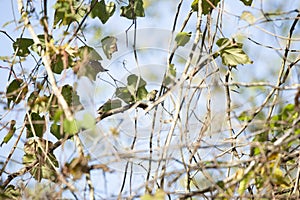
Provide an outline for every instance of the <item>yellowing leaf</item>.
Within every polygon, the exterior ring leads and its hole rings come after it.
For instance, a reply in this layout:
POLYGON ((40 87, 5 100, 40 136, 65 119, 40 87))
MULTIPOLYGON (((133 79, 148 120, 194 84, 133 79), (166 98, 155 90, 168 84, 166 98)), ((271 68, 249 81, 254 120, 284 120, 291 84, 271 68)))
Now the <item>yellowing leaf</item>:
POLYGON ((37 181, 41 181, 42 178, 49 179, 53 182, 56 178, 56 172, 54 167, 58 167, 58 162, 55 156, 52 152, 48 152, 46 156, 44 152, 45 152, 49 151, 47 150, 53 147, 53 143, 47 140, 39 138, 39 142, 35 139, 29 139, 24 145, 24 150, 25 154, 23 157, 23 163, 26 167, 30 166, 34 163, 36 163, 34 166, 29 168, 30 169, 30 173, 37 181))
POLYGON ((276 184, 281 186, 282 187, 286 188, 289 187, 288 179, 284 176, 282 170, 278 167, 276 167, 273 171, 272 177, 272 181, 276 184))
POLYGON ((243 20, 244 20, 250 24, 253 24, 256 20, 256 19, 252 14, 252 13, 248 11, 244 11, 241 16, 240 18, 243 20))
POLYGON ((141 200, 164 200, 166 195, 164 191, 160 189, 158 189, 154 195, 148 194, 144 194, 146 195, 141 196, 141 200))
POLYGON ((112 36, 108 36, 104 38, 101 41, 103 50, 107 58, 110 59, 112 58, 112 54, 118 50, 117 45, 117 38, 116 38, 112 36))

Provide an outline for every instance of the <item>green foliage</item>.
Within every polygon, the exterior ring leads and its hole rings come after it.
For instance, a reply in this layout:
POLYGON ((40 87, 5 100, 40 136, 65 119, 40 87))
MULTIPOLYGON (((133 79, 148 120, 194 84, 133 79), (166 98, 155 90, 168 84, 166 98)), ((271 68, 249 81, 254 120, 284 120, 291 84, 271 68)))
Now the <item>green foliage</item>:
POLYGON ((121 99, 128 104, 134 102, 134 96, 132 95, 127 87, 118 87, 117 89, 116 87, 116 91, 115 93, 117 97, 121 99))
POLYGON ((246 190, 249 186, 251 179, 252 177, 253 179, 253 172, 251 172, 249 173, 244 175, 241 181, 240 180, 238 191, 239 195, 243 195, 246 190))
MULTIPOLYGON (((287 104, 282 110, 279 114, 273 116, 271 120, 270 127, 275 137, 277 137, 280 135, 281 135, 287 130, 291 128, 292 128, 293 121, 297 119, 299 115, 299 114, 295 109, 295 105, 293 104, 287 104)), ((300 134, 300 126, 296 126, 294 130, 295 135, 296 134, 300 134)))
POLYGON ((127 87, 129 91, 133 96, 135 100, 136 101, 146 99, 148 93, 146 89, 146 84, 147 84, 145 80, 140 77, 139 77, 134 74, 127 76, 127 83, 128 83, 127 87))
POLYGON ((61 128, 61 125, 60 125, 56 123, 52 123, 50 129, 50 133, 58 139, 58 140, 65 137, 65 134, 61 128))
POLYGON ((253 1, 254 0, 240 0, 243 4, 247 6, 251 6, 253 1))
POLYGON ((65 66, 64 58, 65 59, 67 57, 68 61, 68 63, 71 63, 72 61, 72 59, 68 56, 65 56, 60 54, 57 54, 53 56, 53 65, 51 67, 52 71, 57 74, 61 74, 61 72, 66 68, 64 67, 68 67, 69 66, 65 66))
POLYGON ((219 53, 222 59, 222 63, 227 66, 235 67, 236 66, 239 64, 251 64, 253 63, 248 56, 242 49, 243 45, 242 43, 238 43, 234 41, 231 41, 227 38, 221 38, 215 43, 221 48, 222 48, 219 53))
POLYGON ((92 10, 91 13, 91 17, 93 18, 97 17, 104 25, 108 20, 109 18, 114 14, 116 6, 115 5, 113 2, 110 2, 106 5, 104 0, 101 0, 99 3, 97 0, 93 0, 91 4, 92 5, 96 4, 95 5, 92 10))
POLYGON ((45 116, 41 116, 37 113, 33 112, 31 113, 30 114, 30 120, 27 119, 26 122, 27 133, 26 137, 28 138, 33 137, 38 137, 42 138, 44 133, 46 129, 46 125, 45 116))
POLYGON ((170 64, 166 73, 163 83, 164 86, 166 87, 174 83, 176 76, 176 69, 174 64, 170 64))
POLYGON ((78 122, 75 120, 70 121, 66 119, 63 122, 63 128, 64 132, 68 134, 69 135, 74 135, 74 134, 78 133, 79 129, 78 122))
POLYGON ((114 109, 118 108, 122 106, 122 102, 118 99, 114 99, 112 100, 110 99, 104 103, 98 110, 98 114, 100 114, 100 115, 113 109, 114 109))
POLYGON ((192 33, 190 31, 189 33, 185 32, 181 32, 177 34, 175 38, 175 40, 178 46, 185 46, 189 41, 191 37, 192 33))
POLYGON ((10 125, 9 131, 8 132, 4 138, 0 146, 1 147, 4 143, 8 143, 14 134, 16 130, 15 123, 16 125, 16 121, 15 120, 11 120, 10 125))
POLYGON ((28 91, 28 87, 26 83, 21 79, 14 79, 9 85, 6 90, 7 105, 9 109, 10 107, 10 103, 12 102, 16 104, 19 104, 25 97, 28 91))
POLYGON ((143 0, 129 0, 129 5, 127 6, 122 6, 121 9, 121 16, 130 19, 136 19, 138 17, 143 17, 145 16, 143 4, 143 0))
POLYGON ((45 39, 45 35, 41 34, 43 35, 37 35, 38 38, 40 42, 40 44, 34 44, 31 46, 31 50, 35 52, 40 55, 40 50, 39 48, 45 49, 46 48, 45 39))
POLYGON ((23 163, 26 167, 31 165, 34 164, 34 166, 29 171, 37 181, 41 182, 41 179, 48 179, 54 181, 56 180, 56 173, 55 168, 58 167, 58 162, 56 159, 55 155, 51 152, 46 152, 53 147, 53 143, 49 141, 39 138, 41 139, 35 140, 37 139, 29 139, 24 145, 24 150, 25 154, 23 157, 23 163))
POLYGON ((73 89, 74 88, 70 85, 64 85, 62 88, 62 89, 61 93, 64 98, 68 104, 70 106, 74 105, 75 102, 79 102, 79 97, 73 89))
POLYGON ((118 87, 116 90, 116 96, 121 99, 125 102, 129 104, 140 100, 146 100, 148 92, 146 88, 146 81, 140 77, 139 77, 134 74, 127 76, 127 87, 118 87))
POLYGON ((78 1, 74 0, 57 0, 56 4, 54 6, 55 11, 54 16, 54 26, 55 28, 58 24, 60 28, 63 25, 69 25, 73 22, 77 22, 79 23, 82 17, 86 13, 87 9, 81 4, 78 1))
POLYGON ((13 48, 16 54, 16 56, 18 56, 25 57, 29 55, 30 51, 29 52, 29 47, 34 43, 33 39, 25 38, 17 38, 15 42, 13 44, 13 48))
POLYGON ((5 189, 1 187, 0 190, 0 199, 7 200, 17 200, 21 198, 21 192, 20 188, 16 187, 12 185, 8 185, 5 189))
MULTIPOLYGON (((126 66, 125 59, 130 59, 127 53, 115 58, 115 52, 123 50, 122 39, 118 42, 117 37, 109 36, 91 42, 91 34, 89 31, 92 26, 104 33, 110 33, 118 29, 110 29, 108 22, 117 11, 120 19, 123 17, 132 21, 128 21, 128 29, 124 30, 126 38, 132 34, 127 34, 130 29, 139 30, 137 17, 145 17, 145 8, 151 7, 158 1, 151 0, 114 1, 114 0, 58 0, 48 1, 48 6, 36 4, 36 1, 27 1, 27 4, 20 6, 23 1, 18 2, 19 18, 5 24, 13 25, 11 22, 16 22, 15 32, 18 32, 18 37, 11 37, 9 33, 1 30, 0 33, 9 37, 14 53, 9 56, 0 55, 1 65, 0 70, 7 71, 9 83, 5 91, 2 91, 4 105, 7 100, 7 108, 1 115, 2 145, 11 142, 18 128, 20 138, 15 142, 10 155, 14 155, 13 149, 23 150, 22 154, 23 168, 12 173, 10 166, 15 160, 9 157, 0 162, 5 187, 0 187, 0 199, 20 199, 24 193, 19 188, 7 184, 12 181, 30 180, 27 175, 31 175, 36 180, 47 179, 60 194, 68 193, 73 186, 76 188, 72 193, 76 198, 82 191, 75 191, 85 175, 87 186, 82 196, 78 197, 86 198, 88 191, 93 192, 94 170, 103 170, 103 174, 109 178, 112 177, 106 173, 109 171, 103 163, 127 165, 121 169, 132 170, 132 180, 135 180, 135 169, 142 167, 149 176, 157 164, 162 162, 158 180, 150 176, 141 184, 146 188, 138 187, 137 183, 129 181, 131 185, 128 188, 141 188, 138 190, 128 192, 122 189, 119 198, 130 198, 127 194, 141 194, 141 190, 148 192, 140 197, 142 200, 166 199, 167 193, 163 190, 170 187, 168 184, 176 184, 185 177, 183 182, 176 191, 168 191, 168 198, 195 199, 201 195, 217 199, 276 197, 286 198, 276 195, 286 190, 291 194, 293 186, 297 185, 298 148, 299 148, 298 134, 300 134, 299 103, 300 90, 294 102, 282 106, 281 102, 290 101, 290 98, 281 100, 283 90, 294 87, 280 87, 288 82, 270 88, 270 94, 264 94, 268 89, 258 91, 266 98, 263 104, 240 106, 240 102, 246 102, 242 95, 238 100, 235 95, 231 95, 232 84, 238 87, 253 88, 257 86, 235 80, 237 74, 244 71, 230 71, 228 85, 223 83, 224 69, 219 67, 220 62, 230 69, 238 65, 251 64, 252 61, 243 49, 243 43, 224 37, 237 34, 230 31, 226 21, 234 15, 235 20, 244 20, 250 25, 246 27, 238 27, 238 37, 253 35, 243 34, 244 29, 252 28, 256 23, 262 26, 276 18, 279 19, 282 14, 267 12, 260 16, 247 7, 240 17, 226 8, 227 1, 220 0, 201 0, 201 15, 198 23, 194 23, 197 16, 199 0, 191 1, 191 7, 181 6, 181 2, 176 2, 178 12, 174 21, 167 25, 173 25, 172 31, 181 30, 172 41, 164 40, 164 42, 175 43, 175 49, 157 49, 154 51, 167 50, 156 58, 156 54, 145 55, 135 48, 140 47, 140 38, 134 34, 134 61, 139 67, 150 62, 162 61, 166 69, 164 76, 160 71, 150 78, 160 81, 156 86, 162 87, 160 101, 154 103, 158 91, 154 89, 149 93, 146 88, 147 83, 140 74, 145 74, 139 71, 139 74, 131 74, 136 71, 126 66), (117 90, 111 92, 111 99, 103 99, 106 94, 95 100, 95 103, 106 102, 99 109, 96 117, 92 114, 80 112, 87 107, 81 106, 75 88, 70 83, 74 77, 76 82, 82 75, 94 81, 100 72, 105 72, 104 80, 117 90), (122 120, 117 124, 104 118, 127 110, 125 109, 148 108, 146 114, 137 109, 135 114, 135 123, 129 125, 122 120), (97 145, 100 155, 92 159, 89 157, 90 149, 78 141, 98 142, 99 130, 96 125, 99 119, 103 123, 103 136, 99 141, 108 143, 97 145), (120 59, 124 58, 123 68, 130 74, 124 82, 114 76, 118 71, 112 70, 108 73, 102 63, 122 62, 120 59), (195 31, 201 29, 201 40, 190 52, 183 52, 195 31), (188 70, 184 75, 191 72, 187 80, 180 74, 188 57, 189 64, 193 64, 201 69, 201 71, 188 70), (61 167, 53 152, 58 149, 55 153, 68 153, 70 145, 63 146, 67 140, 68 143, 74 142, 75 151, 71 150, 70 157, 61 156, 61 167), (134 137, 124 135, 123 125, 130 127, 134 125, 134 137), (212 148, 208 161, 201 151, 212 148), (100 54, 90 45, 90 42, 100 46, 102 49, 100 54), (279 113, 269 116, 263 113, 272 113, 271 110, 280 109, 279 113), (54 16, 49 15, 49 3, 53 5, 54 16), (183 152, 179 158, 174 157, 178 150, 183 152), (226 101, 227 108, 216 105, 226 101), (48 140, 47 131, 50 129, 50 139, 55 140, 52 142, 48 140), (39 38, 40 44, 35 44, 33 38, 39 38), (172 56, 182 54, 179 61, 172 56), (207 138, 214 140, 221 134, 221 137, 215 141, 207 141, 207 138), (200 166, 206 173, 198 173, 200 166), (170 163, 176 161, 176 170, 170 163), (195 122, 201 127, 193 128, 195 122), (237 138, 232 138, 229 129, 237 138), (61 104, 66 103, 68 106, 62 108, 61 104), (24 143, 24 148, 20 148, 20 143, 24 143), (80 131, 86 128, 93 131, 80 131), (206 183, 208 174, 211 180, 206 183), (193 30, 192 32, 183 32, 183 30, 193 30), (235 119, 236 113, 242 113, 235 119), (220 90, 225 85, 226 91, 220 90), (144 120, 149 123, 144 127, 144 120), (62 173, 58 179, 57 173, 62 173), (7 119, 16 116, 16 119, 7 119), (51 70, 44 68, 50 66, 51 70), (231 160, 228 160, 232 152, 231 160)), ((279 78, 285 81, 283 77, 294 78, 290 69, 297 64, 291 47, 289 53, 289 68, 282 68, 279 78)), ((287 24, 297 25, 296 11, 284 12, 284 19, 296 21, 287 24)), ((253 0, 241 0, 236 2, 240 6, 252 6, 253 0)), ((274 30, 284 38, 291 36, 292 29, 285 35, 286 29, 274 30)), ((264 44, 261 40, 256 45, 277 51, 279 48, 264 44)), ((130 178, 124 170, 124 181, 126 184, 130 178)), ((167 9, 162 12, 157 12, 158 16, 165 16, 167 9)), ((151 15, 155 9, 150 9, 148 13, 151 15)), ((142 35, 153 39, 152 35, 142 35)), ((265 88, 264 84, 258 86, 265 88)), ((269 31, 267 26, 265 33, 269 31)))
MULTIPOLYGON (((79 97, 75 91, 74 90, 72 86, 68 85, 64 85, 61 90, 61 93, 67 103, 70 107, 75 109, 78 105, 80 108, 80 104, 79 97)), ((63 112, 60 107, 59 107, 57 98, 56 96, 52 96, 49 100, 48 104, 50 104, 48 110, 49 108, 50 119, 56 121, 56 122, 60 120, 59 119, 61 115, 63 112)))
POLYGON ((47 112, 48 110, 49 98, 46 96, 38 96, 36 92, 32 92, 28 98, 27 102, 30 108, 31 112, 40 113, 47 112))
MULTIPOLYGON (((214 6, 213 8, 210 4, 210 2, 209 4, 207 0, 202 0, 202 14, 204 15, 208 15, 206 14, 211 13, 209 12, 215 8, 220 1, 221 0, 210 0, 210 1, 214 6)), ((198 0, 194 0, 192 3, 191 7, 193 11, 198 11, 198 2, 199 2, 198 0)))
POLYGON ((83 60, 85 59, 90 60, 102 60, 102 58, 99 54, 95 49, 91 47, 86 45, 87 46, 81 46, 78 50, 80 59, 83 60))
POLYGON ((99 72, 104 72, 109 70, 104 69, 104 68, 100 62, 96 60, 91 60, 87 62, 82 64, 77 72, 78 77, 84 76, 90 79, 91 80, 95 81, 99 72))
POLYGON ((83 119, 81 120, 77 120, 77 125, 79 128, 90 129, 94 129, 96 125, 96 121, 93 115, 89 114, 90 113, 86 113, 83 115, 83 119))

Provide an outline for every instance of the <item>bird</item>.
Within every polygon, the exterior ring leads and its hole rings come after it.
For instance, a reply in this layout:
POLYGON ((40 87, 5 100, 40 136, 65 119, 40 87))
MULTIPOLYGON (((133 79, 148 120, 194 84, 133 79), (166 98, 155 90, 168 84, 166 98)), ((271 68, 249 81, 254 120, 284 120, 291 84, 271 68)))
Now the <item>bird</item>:
POLYGON ((150 101, 155 101, 157 93, 158 93, 158 90, 154 90, 150 91, 147 95, 147 100, 150 101))
POLYGON ((104 72, 109 71, 103 67, 99 61, 95 60, 91 60, 87 63, 98 72, 104 72))

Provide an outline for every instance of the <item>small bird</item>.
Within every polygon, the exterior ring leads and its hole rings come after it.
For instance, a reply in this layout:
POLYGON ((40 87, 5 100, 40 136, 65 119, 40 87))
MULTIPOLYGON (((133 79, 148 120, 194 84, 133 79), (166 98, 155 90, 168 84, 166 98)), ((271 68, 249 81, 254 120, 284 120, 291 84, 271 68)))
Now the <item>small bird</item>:
POLYGON ((87 63, 92 67, 98 72, 104 72, 109 71, 103 67, 99 61, 95 60, 91 60, 87 63))
POLYGON ((157 93, 158 93, 158 90, 154 90, 150 91, 147 95, 147 100, 151 101, 155 101, 157 93))

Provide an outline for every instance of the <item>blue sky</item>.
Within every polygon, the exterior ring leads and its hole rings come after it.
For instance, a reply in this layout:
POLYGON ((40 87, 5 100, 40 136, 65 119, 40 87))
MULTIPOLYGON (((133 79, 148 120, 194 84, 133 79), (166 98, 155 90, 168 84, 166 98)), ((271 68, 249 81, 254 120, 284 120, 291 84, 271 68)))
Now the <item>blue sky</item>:
MULTIPOLYGON (((275 51, 262 47, 256 46, 246 38, 249 37, 264 44, 280 48, 284 48, 285 42, 261 30, 254 26, 244 28, 248 24, 237 17, 245 10, 250 11, 257 19, 263 15, 260 10, 262 2, 264 11, 272 12, 276 12, 279 8, 285 11, 289 11, 300 7, 300 1, 287 0, 283 3, 279 0, 254 1, 254 8, 245 8, 241 3, 237 1, 226 2, 225 11, 223 17, 223 27, 222 31, 225 37, 236 37, 244 42, 245 50, 254 63, 250 65, 239 66, 237 71, 233 71, 234 81, 249 82, 253 80, 276 82, 277 77, 273 75, 274 71, 278 71, 281 59, 279 55, 284 51, 275 51)), ((147 32, 139 31, 141 38, 141 43, 151 41, 156 44, 147 44, 150 48, 145 52, 150 54, 141 58, 140 63, 145 70, 149 70, 145 76, 152 84, 149 90, 155 88, 159 79, 154 75, 161 74, 160 67, 164 64, 160 56, 164 57, 163 48, 158 46, 163 44, 166 36, 162 34, 158 36, 154 34, 162 30, 166 33, 171 30, 173 24, 174 14, 177 4, 171 0, 155 2, 145 13, 153 14, 152 19, 145 18, 138 19, 138 29, 148 30, 147 32)), ((99 20, 91 20, 88 27, 98 27, 102 29, 100 38, 95 38, 94 32, 86 31, 87 43, 101 52, 100 43, 101 38, 111 33, 124 38, 126 29, 131 25, 131 21, 124 18, 120 18, 118 13, 108 21, 105 26, 101 25, 99 20)), ((131 56, 129 49, 125 50, 115 54, 112 60, 107 60, 103 62, 113 76, 125 80, 126 76, 123 68, 121 69, 117 66, 122 66, 122 62, 126 60, 130 70, 135 70, 134 62, 131 62, 131 56)), ((266 94, 252 90, 247 90, 243 92, 243 98, 233 95, 235 97, 234 101, 244 109, 250 108, 252 105, 248 98, 254 97, 256 102, 260 103, 266 94)), ((99 90, 101 97, 99 98, 95 95, 90 99, 92 103, 91 109, 95 109, 108 98, 112 96, 112 92, 114 88, 109 87, 98 80, 95 91, 99 90)), ((5 12, 0 12, 1 25, 13 19, 12 3, 13 1, 16 20, 20 19, 17 10, 17 6, 15 1, 2 0, 0 3, 0 8, 4 8, 5 12)), ((281 27, 288 27, 293 21, 280 21, 274 24, 266 25, 267 24, 258 25, 275 34, 282 34, 286 36, 287 31, 280 33, 281 27)), ((6 55, 11 56, 13 53, 12 43, 4 34, 0 34, 0 56, 6 55)), ((0 30, 6 31, 13 38, 18 38, 22 29, 13 22, 0 30)), ((4 69, 0 69, 0 91, 5 91, 7 84, 8 74, 8 70, 4 69)), ((190 1, 184 1, 183 6, 184 11, 180 14, 178 23, 180 26, 190 7, 190 1)), ((195 13, 184 31, 195 31, 195 13)), ((12 141, 1 149, 1 155, 5 156, 14 143, 12 141)), ((215 98, 215 105, 221 105, 219 109, 224 109, 223 98, 215 98)), ((23 118, 17 113, 12 113, 6 117, 7 121, 11 118, 23 118)), ((122 173, 120 174, 115 174, 110 177, 113 180, 120 180, 122 173)), ((295 71, 290 82, 299 83, 295 71)), ((26 68, 35 65, 30 59, 24 66, 26 68)), ((299 42, 293 42, 293 49, 300 49, 299 42)), ((300 37, 298 24, 295 33, 295 37, 300 37)), ((110 80, 108 74, 103 74, 100 78, 110 80)), ((0 61, 0 66, 9 67, 7 63, 0 61)), ((109 127, 103 126, 101 131, 105 133, 109 127)), ((88 88, 90 83, 85 83, 82 90, 88 88)), ((105 138, 112 143, 116 141, 112 138, 105 138)), ((290 102, 293 97, 291 96, 286 99, 290 102)), ((124 47, 124 43, 120 45, 120 50, 124 47)), ((16 153, 16 158, 20 158, 20 154, 16 153)), ((115 193, 114 188, 111 188, 110 192, 115 193)), ((2 130, 0 138, 5 135, 2 130)), ((226 69, 223 65, 220 70, 226 69)), ((296 13, 289 15, 294 17, 296 13)), ((299 65, 295 70, 299 71, 299 65)), ((28 35, 26 30, 24 36, 28 35)), ((94 91, 87 91, 93 94, 94 91)), ((100 184, 101 188, 103 188, 103 184, 100 184)), ((118 186, 119 183, 113 183, 118 186)), ((180 30, 178 26, 176 30, 180 30)))

